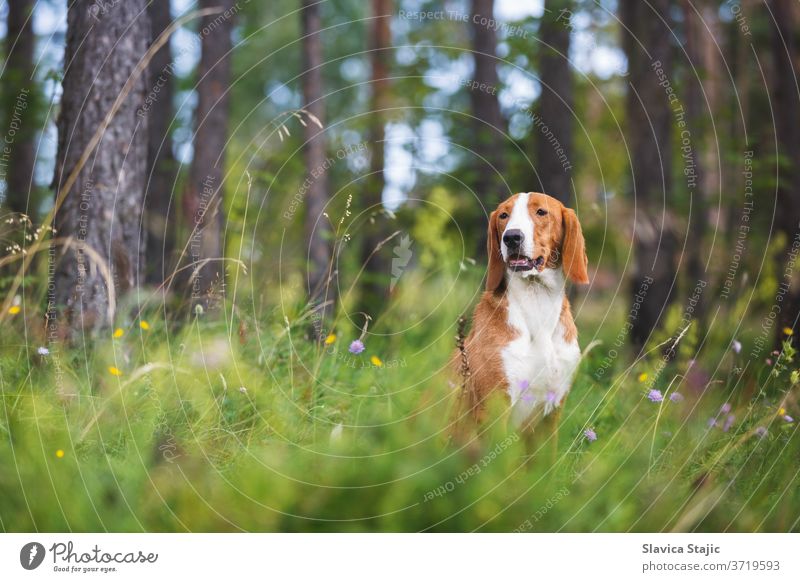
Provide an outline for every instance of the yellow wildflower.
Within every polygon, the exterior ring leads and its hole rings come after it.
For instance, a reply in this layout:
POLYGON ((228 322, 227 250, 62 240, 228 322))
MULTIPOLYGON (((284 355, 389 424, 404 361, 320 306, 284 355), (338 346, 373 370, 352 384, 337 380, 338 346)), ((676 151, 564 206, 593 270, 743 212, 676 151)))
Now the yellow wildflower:
POLYGON ((150 327, 149 323, 145 320, 141 320, 140 323, 140 327, 141 329, 146 331, 150 329, 150 327))
POLYGON ((378 356, 374 355, 372 355, 370 359, 371 363, 376 366, 380 367, 384 365, 382 361, 378 356))
POLYGON ((640 382, 644 382, 647 380, 648 376, 648 375, 645 371, 638 376, 638 381, 640 382))
POLYGON ((114 376, 121 376, 123 372, 116 367, 114 366, 109 366, 108 369, 109 373, 114 376))
POLYGON ((56 450, 55 454, 57 458, 63 458, 65 454, 63 450, 61 449, 57 449, 59 450, 56 450))
POLYGON ((13 305, 8 309, 8 313, 12 315, 15 315, 21 312, 21 307, 18 305, 13 305))
POLYGON ((787 336, 792 336, 793 334, 793 329, 789 327, 784 327, 782 331, 787 336))
POLYGON ((325 338, 324 343, 327 345, 333 344, 336 340, 336 335, 334 334, 330 334, 325 338))
POLYGON ((124 330, 121 328, 116 328, 111 336, 116 339, 122 337, 124 334, 124 330))

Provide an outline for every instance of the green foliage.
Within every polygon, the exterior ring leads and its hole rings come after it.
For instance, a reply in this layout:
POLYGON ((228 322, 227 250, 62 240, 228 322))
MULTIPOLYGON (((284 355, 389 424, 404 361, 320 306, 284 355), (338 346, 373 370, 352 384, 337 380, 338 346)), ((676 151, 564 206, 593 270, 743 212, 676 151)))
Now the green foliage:
MULTIPOLYGON (((307 304, 303 185, 309 174, 302 155, 303 131, 295 112, 302 107, 300 24, 296 1, 245 3, 238 17, 225 187, 226 255, 243 261, 227 268, 227 298, 220 311, 181 319, 146 294, 122 300, 117 323, 123 334, 71 349, 44 337, 47 261, 34 261, 19 290, 22 309, 7 317, 0 345, 0 528, 6 531, 417 531, 662 531, 797 531, 800 499, 797 476, 800 371, 792 337, 786 337, 781 350, 748 357, 778 288, 780 268, 770 259, 786 248, 786 236, 773 233, 776 166, 786 170, 786 158, 773 152, 774 124, 762 122, 772 104, 750 50, 730 49, 737 81, 752 79, 732 92, 746 104, 747 139, 736 125, 741 110, 731 97, 716 114, 725 193, 709 192, 709 204, 719 215, 707 294, 725 277, 743 206, 742 151, 752 149, 755 207, 730 302, 709 309, 709 322, 693 321, 670 359, 664 354, 685 314, 686 293, 666 311, 663 327, 640 354, 629 349, 627 273, 635 256, 630 229, 637 208, 628 196, 630 153, 623 129, 628 80, 622 70, 603 79, 589 70, 575 75, 575 196, 594 276, 592 289, 572 296, 585 356, 563 411, 555 463, 531 462, 524 440, 507 428, 502 402, 496 402, 478 440, 467 444, 449 439, 456 381, 448 371, 458 316, 471 313, 486 263, 471 260, 485 231, 485 213, 505 192, 473 192, 481 167, 474 162, 469 90, 462 83, 471 73, 469 26, 455 20, 394 19, 390 121, 421 137, 426 123, 439 128, 447 151, 427 168, 414 167, 413 201, 393 213, 362 214, 369 153, 338 159, 337 152, 368 141, 369 107, 368 2, 333 0, 322 5, 327 149, 334 162, 328 169, 340 288, 336 319, 325 323, 331 342, 319 346, 307 340, 313 315, 307 304), (362 334, 363 318, 348 311, 356 301, 362 225, 370 219, 408 239, 412 253, 380 315, 370 322, 363 354, 350 354, 348 344, 362 334)), ((537 85, 537 18, 517 22, 528 34, 499 39, 500 95, 511 95, 511 70, 537 85)), ((534 134, 522 121, 502 147, 510 189, 534 188, 534 134)), ((619 27, 607 3, 575 2, 581 35, 608 50, 618 50, 619 27)), ((685 227, 690 199, 683 187, 664 194, 680 228, 685 227)), ((191 111, 183 106, 174 125, 178 146, 189 141, 191 111)), ((750 17, 758 47, 769 42, 768 20, 755 12, 750 17)), ((194 75, 178 76, 179 104, 194 90, 194 75)), ((411 139, 404 146, 416 163, 423 159, 424 139, 411 139)), ((440 2, 400 2, 398 8, 439 10, 440 2)), ((675 89, 685 99, 686 71, 676 70, 675 89)), ((13 273, 1 269, 0 296, 5 298, 13 273)), ((525 113, 503 100, 506 121, 525 113)), ((469 4, 462 0, 445 8, 466 14, 469 4)), ((46 108, 39 100, 29 110, 32 119, 46 108)), ((693 129, 696 136, 711 123, 710 116, 693 129)), ((672 174, 679 175, 681 160, 673 154, 672 174)), ((738 41, 735 21, 725 35, 738 41)))
MULTIPOLYGON (((682 379, 684 355, 657 373, 659 354, 629 367, 623 353, 609 377, 597 380, 594 372, 613 336, 588 352, 564 409, 556 460, 552 465, 529 461, 524 441, 507 428, 500 401, 482 430, 480 439, 465 445, 449 439, 455 393, 445 368, 453 348, 453 325, 481 274, 467 270, 467 281, 445 306, 436 285, 452 286, 440 276, 421 284, 413 278, 398 288, 397 304, 375 330, 407 328, 401 335, 367 335, 365 352, 355 356, 346 349, 356 332, 342 321, 334 325, 335 339, 320 347, 303 339, 310 315, 301 308, 287 312, 288 324, 277 311, 257 317, 237 311, 230 321, 201 317, 181 330, 168 332, 159 312, 128 323, 121 336, 96 344, 88 354, 54 345, 46 356, 24 342, 22 313, 13 315, 0 360, 2 399, 0 461, 0 519, 5 530, 221 531, 511 531, 614 531, 691 530, 774 531, 797 530, 798 492, 794 459, 800 451, 796 425, 783 416, 796 413, 797 383, 794 349, 788 340, 773 380, 780 389, 776 396, 732 399, 712 380, 698 393, 682 379), (646 395, 651 388, 685 396, 683 402, 651 402, 646 395), (599 438, 590 444, 582 434, 591 427, 599 438), (424 317, 424 326, 411 321, 411 312, 424 317), (726 401, 733 403, 729 413, 719 411, 726 401)), ((708 361, 728 351, 720 345, 708 361)))

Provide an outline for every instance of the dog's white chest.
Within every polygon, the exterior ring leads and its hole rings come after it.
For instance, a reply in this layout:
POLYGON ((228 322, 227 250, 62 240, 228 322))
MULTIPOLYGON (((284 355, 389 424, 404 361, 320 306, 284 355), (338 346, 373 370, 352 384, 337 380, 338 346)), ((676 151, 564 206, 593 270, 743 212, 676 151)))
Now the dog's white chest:
POLYGON ((510 397, 512 409, 512 422, 518 427, 541 407, 544 414, 548 414, 561 403, 571 386, 572 380, 580 358, 580 351, 577 341, 565 342, 564 337, 565 330, 560 322, 560 316, 563 299, 563 276, 552 270, 551 281, 544 281, 545 285, 511 279, 509 287, 508 324, 520 334, 501 351, 504 368, 509 383, 506 389, 510 397))

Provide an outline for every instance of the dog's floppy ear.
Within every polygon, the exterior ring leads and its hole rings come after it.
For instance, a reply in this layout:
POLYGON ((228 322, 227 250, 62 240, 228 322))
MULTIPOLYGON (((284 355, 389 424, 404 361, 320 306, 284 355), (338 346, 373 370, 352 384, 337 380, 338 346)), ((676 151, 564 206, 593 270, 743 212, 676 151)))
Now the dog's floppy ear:
POLYGON ((568 279, 575 283, 587 284, 589 281, 587 270, 588 261, 585 249, 585 243, 580 224, 576 214, 572 209, 564 208, 563 213, 563 217, 564 235, 562 243, 562 263, 564 272, 568 279))
POLYGON ((503 281, 505 267, 500 250, 500 242, 497 224, 497 217, 498 211, 496 210, 490 214, 487 237, 488 271, 486 281, 486 290, 492 292, 496 291, 503 281))

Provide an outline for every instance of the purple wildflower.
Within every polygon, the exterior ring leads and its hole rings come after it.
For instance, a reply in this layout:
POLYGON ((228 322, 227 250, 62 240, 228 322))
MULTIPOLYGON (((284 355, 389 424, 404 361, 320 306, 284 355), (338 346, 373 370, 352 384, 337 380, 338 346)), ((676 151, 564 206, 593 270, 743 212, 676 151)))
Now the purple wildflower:
POLYGON ((531 402, 534 400, 534 396, 530 390, 530 384, 528 380, 522 380, 518 381, 518 385, 520 389, 520 397, 522 401, 527 402, 531 402))
POLYGON ((557 395, 555 391, 551 390, 549 390, 546 394, 546 402, 553 405, 557 404, 557 395))
POLYGON ((713 427, 717 426, 717 419, 712 417, 707 421, 707 426, 709 427, 713 427))
POLYGON ((755 429, 755 434, 761 438, 763 438, 767 436, 768 432, 767 428, 762 426, 760 426, 755 429))
POLYGON ((768 357, 765 361, 768 366, 771 366, 773 363, 771 359, 769 358, 768 357))
POLYGON ((597 436, 596 432, 592 429, 586 429, 583 434, 587 441, 592 442, 593 442, 597 440, 597 436))
POLYGON ((353 354, 359 354, 361 353, 366 349, 363 343, 359 338, 350 343, 349 352, 353 354))
POLYGON ((663 400, 663 396, 660 390, 654 389, 652 389, 648 394, 648 399, 652 402, 662 402, 663 400))
POLYGON ((731 348, 734 353, 738 354, 741 352, 742 346, 741 342, 737 340, 733 340, 731 344, 731 348))
POLYGON ((681 394, 677 392, 673 392, 669 397, 670 401, 675 402, 681 402, 684 400, 684 396, 681 394))
POLYGON ((731 427, 734 423, 736 418, 734 414, 729 414, 726 418, 725 420, 722 428, 723 432, 727 432, 731 427))
POLYGON ((732 408, 731 404, 727 402, 720 407, 720 413, 722 414, 726 414, 730 412, 732 408))
POLYGON ((787 414, 783 416, 783 420, 788 423, 790 423, 794 422, 794 418, 787 414))

